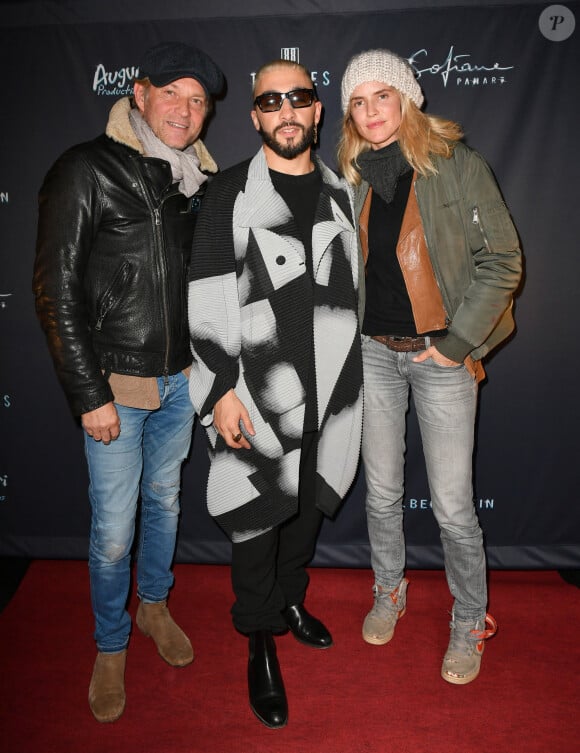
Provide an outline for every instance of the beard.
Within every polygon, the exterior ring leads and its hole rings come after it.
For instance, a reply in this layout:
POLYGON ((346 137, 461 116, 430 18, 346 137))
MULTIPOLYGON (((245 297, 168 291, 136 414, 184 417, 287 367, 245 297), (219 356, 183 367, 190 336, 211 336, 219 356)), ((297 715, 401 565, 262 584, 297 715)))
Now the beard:
POLYGON ((261 127, 259 131, 264 143, 277 155, 286 159, 292 159, 305 152, 315 144, 315 124, 307 129, 299 124, 292 122, 288 122, 279 126, 272 132, 267 132, 261 127), (289 125, 301 128, 303 133, 302 137, 299 141, 290 143, 289 140, 284 144, 276 140, 276 132, 281 128, 288 126, 289 125))

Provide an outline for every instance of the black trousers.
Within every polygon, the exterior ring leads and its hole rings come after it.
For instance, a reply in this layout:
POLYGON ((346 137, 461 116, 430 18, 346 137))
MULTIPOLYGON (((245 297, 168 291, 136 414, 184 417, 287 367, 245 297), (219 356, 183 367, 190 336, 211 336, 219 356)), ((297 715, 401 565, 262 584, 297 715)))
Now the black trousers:
POLYGON ((306 568, 314 554, 317 538, 322 521, 322 514, 316 507, 317 432, 305 432, 302 440, 299 482, 298 513, 290 519, 259 536, 243 542, 232 544, 232 560, 231 575, 233 588, 236 599, 231 610, 234 626, 244 634, 263 629, 281 632, 287 627, 281 613, 285 607, 303 602, 309 579, 306 568))

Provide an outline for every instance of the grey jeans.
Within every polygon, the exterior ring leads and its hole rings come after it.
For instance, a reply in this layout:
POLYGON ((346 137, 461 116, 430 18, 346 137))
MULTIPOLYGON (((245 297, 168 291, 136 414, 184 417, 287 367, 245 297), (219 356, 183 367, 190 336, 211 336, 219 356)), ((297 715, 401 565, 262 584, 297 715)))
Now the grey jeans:
POLYGON ((405 544, 403 528, 404 470, 406 417, 411 389, 418 418, 434 514, 440 529, 447 582, 454 600, 453 612, 456 620, 475 621, 485 617, 487 601, 486 566, 482 533, 474 506, 472 482, 474 431, 477 403, 477 383, 463 365, 448 367, 438 365, 431 359, 417 364, 412 360, 417 354, 391 351, 383 344, 363 335, 364 392, 365 396, 362 451, 367 486, 366 511, 375 583, 390 591, 396 588, 404 574, 405 560, 405 544))

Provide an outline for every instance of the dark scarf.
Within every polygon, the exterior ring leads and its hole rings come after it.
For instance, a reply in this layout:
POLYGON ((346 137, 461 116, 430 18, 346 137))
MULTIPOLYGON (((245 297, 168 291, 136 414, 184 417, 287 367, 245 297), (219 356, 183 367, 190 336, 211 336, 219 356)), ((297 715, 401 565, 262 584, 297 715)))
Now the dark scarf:
POLYGON ((409 171, 411 167, 401 151, 398 141, 395 141, 378 150, 371 150, 361 153, 358 158, 356 166, 364 180, 368 182, 372 188, 385 202, 390 203, 393 199, 399 177, 409 171))

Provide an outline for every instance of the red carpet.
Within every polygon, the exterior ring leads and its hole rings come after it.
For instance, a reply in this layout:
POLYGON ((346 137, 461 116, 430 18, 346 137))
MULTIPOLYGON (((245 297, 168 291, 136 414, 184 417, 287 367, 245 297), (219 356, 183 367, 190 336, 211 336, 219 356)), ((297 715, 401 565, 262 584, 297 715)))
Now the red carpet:
POLYGON ((190 635, 197 655, 193 665, 177 671, 160 660, 152 643, 136 630, 131 640, 126 677, 127 709, 118 723, 103 726, 94 720, 87 705, 88 684, 94 658, 86 562, 38 561, 32 564, 15 596, 0 617, 0 749, 5 753, 390 753, 576 753, 580 750, 579 663, 580 590, 552 572, 491 572, 490 577, 490 610, 499 623, 498 634, 487 643, 480 677, 469 686, 452 686, 440 679, 440 663, 447 644, 450 601, 442 571, 410 571, 409 607, 391 643, 383 647, 368 646, 360 638, 361 622, 370 604, 372 579, 369 571, 312 569, 307 605, 329 625, 336 645, 326 652, 301 646, 289 635, 276 639, 290 706, 289 726, 281 730, 268 730, 253 717, 246 699, 246 640, 232 629, 229 614, 231 596, 228 567, 185 565, 176 566, 176 585, 170 602, 173 614, 190 635))

